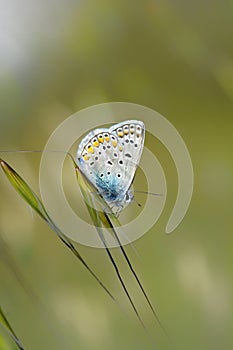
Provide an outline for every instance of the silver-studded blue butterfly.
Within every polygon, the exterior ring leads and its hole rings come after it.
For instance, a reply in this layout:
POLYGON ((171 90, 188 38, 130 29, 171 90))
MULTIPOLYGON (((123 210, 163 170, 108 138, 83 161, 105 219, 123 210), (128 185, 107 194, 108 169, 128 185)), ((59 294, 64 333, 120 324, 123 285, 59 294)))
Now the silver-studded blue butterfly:
POLYGON ((102 196, 116 216, 133 200, 133 192, 131 187, 135 174, 136 169, 139 163, 144 144, 145 132, 145 127, 143 121, 129 120, 114 125, 109 128, 100 128, 92 131, 85 136, 78 147, 77 156, 76 160, 82 172, 94 186, 102 196))

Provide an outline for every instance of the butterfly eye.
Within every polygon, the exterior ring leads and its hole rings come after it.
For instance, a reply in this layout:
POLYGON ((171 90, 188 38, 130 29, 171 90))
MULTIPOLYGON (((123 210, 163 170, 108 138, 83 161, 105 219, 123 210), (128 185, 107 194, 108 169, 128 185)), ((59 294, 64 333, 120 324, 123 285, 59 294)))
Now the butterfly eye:
POLYGON ((123 165, 123 160, 119 160, 119 164, 122 165, 123 165))
POLYGON ((121 176, 121 174, 118 173, 117 176, 119 179, 121 176))

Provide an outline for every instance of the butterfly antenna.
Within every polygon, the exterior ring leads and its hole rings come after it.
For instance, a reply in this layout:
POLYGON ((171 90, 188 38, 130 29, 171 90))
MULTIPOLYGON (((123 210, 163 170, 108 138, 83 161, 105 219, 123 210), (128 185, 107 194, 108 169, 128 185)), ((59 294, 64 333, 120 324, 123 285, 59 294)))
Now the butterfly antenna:
POLYGON ((113 226, 107 214, 105 213, 104 213, 107 220, 112 229, 113 232, 116 239, 125 258, 129 267, 135 278, 146 300, 154 316, 164 333, 168 339, 169 341, 170 339, 170 337, 162 323, 151 302, 145 290, 136 273, 132 265, 124 248, 113 226))
POLYGON ((150 192, 144 191, 139 191, 135 190, 134 193, 138 193, 150 195, 157 196, 161 196, 162 198, 163 194, 150 192))

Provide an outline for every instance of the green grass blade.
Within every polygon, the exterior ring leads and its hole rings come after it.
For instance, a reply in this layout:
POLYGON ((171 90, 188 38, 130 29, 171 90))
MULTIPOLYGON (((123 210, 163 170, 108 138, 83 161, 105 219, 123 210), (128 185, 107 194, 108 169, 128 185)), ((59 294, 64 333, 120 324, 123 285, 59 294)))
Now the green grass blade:
POLYGON ((170 337, 162 323, 146 292, 131 262, 127 254, 113 225, 107 213, 104 212, 100 214, 105 217, 105 221, 103 217, 102 222, 106 222, 107 220, 108 224, 107 223, 106 228, 112 227, 111 228, 111 230, 113 234, 119 245, 121 251, 126 261, 128 266, 137 282, 141 291, 145 298, 154 316, 162 330, 168 339, 170 340, 170 337))
POLYGON ((15 189, 32 208, 45 220, 47 220, 47 214, 43 205, 39 198, 37 196, 22 178, 9 164, 4 161, 4 160, 0 159, 0 163, 3 170, 8 179, 12 185, 15 189))
POLYGON ((110 250, 107 245, 104 237, 102 233, 101 228, 98 228, 97 230, 100 238, 102 242, 103 243, 108 256, 112 264, 116 274, 129 301, 139 321, 144 329, 145 331, 146 329, 146 328, 143 322, 135 305, 131 297, 123 280, 121 276, 120 272, 114 259, 112 255, 110 250))
POLYGON ((18 349, 23 350, 24 350, 24 348, 20 341, 16 335, 13 329, 7 319, 1 307, 0 308, 0 323, 4 326, 7 331, 7 332, 11 337, 14 341, 18 348, 18 349))
POLYGON ((14 276, 29 298, 32 302, 34 307, 49 331, 49 332, 53 334, 56 340, 57 344, 57 349, 64 349, 65 344, 63 339, 63 335, 59 333, 59 338, 53 323, 51 319, 51 315, 50 311, 47 306, 43 303, 31 284, 25 277, 23 273, 20 269, 18 263, 15 259, 10 249, 10 248, 6 242, 3 237, 4 237, 3 233, 0 230, 0 259, 14 276))
POLYGON ((15 189, 31 207, 35 210, 57 235, 61 240, 82 263, 88 271, 95 279, 101 287, 105 290, 112 300, 118 304, 116 300, 112 294, 108 289, 101 281, 94 272, 85 261, 79 253, 69 238, 64 235, 62 231, 57 227, 48 214, 43 204, 36 194, 33 191, 17 172, 8 164, 4 160, 0 159, 0 163, 3 170, 8 179, 12 185, 15 189))

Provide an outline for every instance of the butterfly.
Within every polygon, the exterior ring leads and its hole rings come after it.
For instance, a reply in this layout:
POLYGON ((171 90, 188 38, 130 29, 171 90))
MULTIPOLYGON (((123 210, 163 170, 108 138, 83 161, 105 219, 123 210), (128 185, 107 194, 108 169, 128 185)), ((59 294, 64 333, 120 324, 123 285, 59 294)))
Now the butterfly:
POLYGON ((145 126, 142 121, 132 120, 128 120, 114 125, 109 128, 102 128, 96 129, 90 132, 83 138, 78 147, 76 160, 82 172, 94 186, 116 216, 133 200, 133 194, 132 185, 137 167, 139 163, 143 149, 145 136, 145 126))

